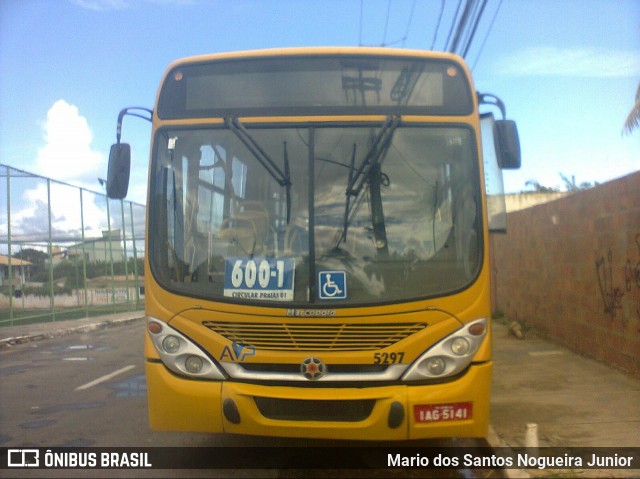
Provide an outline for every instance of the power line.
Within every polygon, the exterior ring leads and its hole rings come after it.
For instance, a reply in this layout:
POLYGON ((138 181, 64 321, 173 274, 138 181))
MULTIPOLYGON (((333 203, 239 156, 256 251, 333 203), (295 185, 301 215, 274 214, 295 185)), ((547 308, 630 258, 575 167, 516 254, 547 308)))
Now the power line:
POLYGON ((462 54, 463 57, 466 58, 469 49, 471 45, 473 39, 475 35, 482 16, 488 0, 482 0, 476 16, 471 30, 469 36, 462 54))
POLYGON ((410 27, 412 22, 415 10, 415 8, 417 0, 413 0, 413 1, 409 17, 406 28, 404 37, 402 39, 402 47, 404 47, 409 34, 410 27))
POLYGON ((390 15, 391 4, 391 0, 387 0, 387 10, 384 28, 383 36, 383 40, 381 44, 381 46, 386 46, 386 40, 388 24, 389 19, 390 15))
POLYGON ((482 53, 487 40, 492 29, 497 16, 502 4, 502 0, 499 0, 499 2, 491 21, 488 29, 485 35, 481 44, 477 55, 472 67, 471 68, 473 72, 477 63, 482 53))
POLYGON ((429 50, 433 50, 436 42, 439 31, 444 10, 445 4, 445 0, 441 0, 441 4, 440 11, 438 17, 431 46, 429 50))
POLYGON ((461 35, 457 50, 462 56, 462 54, 469 43, 471 37, 471 33, 473 28, 474 20, 477 16, 478 10, 480 5, 478 0, 473 0, 473 4, 470 4, 469 14, 467 22, 467 25, 465 25, 465 29, 461 35))
POLYGON ((408 37, 410 28, 414 14, 414 10, 415 6, 417 0, 414 0, 412 6, 412 7, 407 23, 404 36, 396 40, 384 43, 380 46, 386 47, 394 45, 401 43, 403 48, 404 48, 406 41, 408 37))
MULTIPOLYGON (((413 0, 407 21, 404 35, 399 39, 391 41, 387 41, 389 23, 391 12, 391 6, 392 0, 387 0, 387 8, 384 25, 382 42, 379 46, 385 47, 402 43, 402 47, 404 47, 409 35, 409 33, 415 13, 415 9, 417 0, 413 0)), ((360 0, 359 22, 358 45, 363 47, 363 35, 364 13, 364 0, 360 0)))
POLYGON ((475 0, 467 0, 459 21, 456 26, 456 30, 450 46, 448 51, 453 53, 457 53, 460 42, 464 34, 468 24, 470 15, 475 3, 475 0))
POLYGON ((363 20, 363 1, 365 0, 360 0, 360 9, 359 28, 358 45, 362 47, 362 40, 363 20))
POLYGON ((445 42, 443 50, 450 51, 450 41, 457 22, 458 17, 463 0, 459 0, 454 17, 449 30, 449 33, 445 42))
POLYGON ((458 6, 454 20, 451 27, 449 36, 446 47, 446 51, 466 57, 472 44, 488 0, 466 0, 461 14, 458 16, 462 2, 461 0, 458 6), (450 35, 454 32, 452 37, 450 35))

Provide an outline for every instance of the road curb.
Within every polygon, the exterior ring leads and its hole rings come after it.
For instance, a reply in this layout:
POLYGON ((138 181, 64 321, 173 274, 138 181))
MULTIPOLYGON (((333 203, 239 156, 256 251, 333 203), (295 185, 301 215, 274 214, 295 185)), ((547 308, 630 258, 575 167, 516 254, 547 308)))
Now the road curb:
MULTIPOLYGON (((501 438, 498 435, 490 424, 488 432, 486 439, 489 444, 492 448, 506 448, 510 450, 512 449, 510 445, 501 438)), ((521 469, 515 468, 505 468, 504 470, 505 476, 509 479, 528 479, 532 476, 527 472, 521 469)), ((510 456, 514 456, 513 452, 512 450, 510 456)))
POLYGON ((78 334, 113 327, 123 326, 144 318, 143 314, 139 316, 127 318, 120 318, 95 322, 72 327, 66 327, 46 332, 36 332, 23 335, 9 337, 0 339, 0 350, 10 349, 17 345, 39 341, 74 334, 78 334))

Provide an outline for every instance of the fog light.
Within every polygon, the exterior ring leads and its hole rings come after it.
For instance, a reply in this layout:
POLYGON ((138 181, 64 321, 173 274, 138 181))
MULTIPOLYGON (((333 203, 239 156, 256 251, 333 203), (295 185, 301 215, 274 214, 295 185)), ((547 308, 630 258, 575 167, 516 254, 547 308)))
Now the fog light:
POLYGON ((162 346, 165 352, 172 354, 176 353, 180 347, 180 340, 178 337, 171 335, 167 336, 162 342, 162 346))
POLYGON ((189 356, 185 363, 185 367, 187 371, 193 374, 198 374, 202 370, 203 366, 203 362, 201 358, 197 356, 189 356))
POLYGON ((470 348, 470 344, 466 339, 462 337, 458 337, 453 340, 451 344, 451 351, 455 354, 459 356, 465 355, 469 352, 470 348))
POLYGON ((426 367, 430 374, 434 375, 438 375, 442 374, 445 370, 446 366, 444 359, 437 357, 432 357, 427 362, 426 367))

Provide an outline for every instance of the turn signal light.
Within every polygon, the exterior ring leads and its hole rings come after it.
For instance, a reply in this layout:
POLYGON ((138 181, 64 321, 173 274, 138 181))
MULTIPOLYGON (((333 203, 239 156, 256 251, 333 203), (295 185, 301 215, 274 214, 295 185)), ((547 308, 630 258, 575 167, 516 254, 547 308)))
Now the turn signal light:
POLYGON ((485 334, 486 330, 486 324, 483 322, 477 322, 472 324, 471 324, 468 329, 469 334, 473 335, 474 336, 481 336, 485 334))

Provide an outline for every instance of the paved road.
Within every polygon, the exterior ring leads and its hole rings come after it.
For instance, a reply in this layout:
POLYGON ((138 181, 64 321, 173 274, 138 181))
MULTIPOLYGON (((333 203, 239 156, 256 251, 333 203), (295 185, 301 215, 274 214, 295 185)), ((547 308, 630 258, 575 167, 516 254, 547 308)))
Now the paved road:
MULTIPOLYGON (((184 433, 157 433, 148 428, 146 394, 142 351, 143 321, 137 320, 125 325, 20 345, 0 352, 0 446, 59 447, 63 446, 100 447, 215 446, 281 446, 300 445, 301 441, 223 435, 184 433)), ((291 471, 258 471, 226 470, 223 476, 238 477, 306 477, 291 471)), ((91 477, 149 477, 157 475, 159 471, 121 471, 91 471, 91 477)), ((0 477, 9 472, 15 477, 69 477, 69 471, 39 471, 37 476, 25 471, 0 471, 0 477)), ((370 477, 424 477, 420 470, 406 471, 367 472, 370 477)), ((497 471, 465 471, 451 472, 451 477, 502 477, 497 471)), ((161 473, 167 477, 204 477, 212 475, 210 471, 165 471, 161 473)), ((422 443, 413 443, 418 447, 424 446, 479 445, 474 442, 429 441, 422 443)), ((341 471, 325 471, 327 477, 340 477, 341 471)), ((328 441, 309 441, 309 445, 331 445, 328 441)), ((88 475, 86 471, 73 471, 78 478, 88 475)))
POLYGON ((211 435, 154 433, 148 429, 146 395, 142 350, 143 321, 137 321, 128 325, 21 345, 0 353, 0 445, 61 446, 130 447, 151 446, 209 446, 219 438, 211 435))

